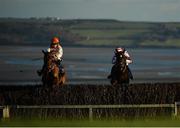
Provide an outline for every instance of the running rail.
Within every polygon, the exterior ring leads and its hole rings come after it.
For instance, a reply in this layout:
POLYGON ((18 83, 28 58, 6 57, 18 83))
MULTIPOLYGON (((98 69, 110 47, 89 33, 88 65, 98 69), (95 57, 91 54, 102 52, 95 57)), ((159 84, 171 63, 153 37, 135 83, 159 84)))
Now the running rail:
POLYGON ((23 105, 7 106, 9 105, 5 106, 0 106, 0 110, 1 108, 3 111, 3 117, 1 118, 10 118, 10 110, 11 108, 22 109, 63 109, 61 108, 66 109, 75 109, 73 108, 80 109, 89 109, 89 119, 92 120, 93 118, 93 109, 98 109, 96 108, 100 109, 107 108, 105 109, 112 108, 171 108, 173 109, 172 114, 176 116, 178 115, 178 106, 180 106, 180 102, 176 102, 173 104, 138 104, 140 105, 136 104, 130 104, 114 105, 23 105))

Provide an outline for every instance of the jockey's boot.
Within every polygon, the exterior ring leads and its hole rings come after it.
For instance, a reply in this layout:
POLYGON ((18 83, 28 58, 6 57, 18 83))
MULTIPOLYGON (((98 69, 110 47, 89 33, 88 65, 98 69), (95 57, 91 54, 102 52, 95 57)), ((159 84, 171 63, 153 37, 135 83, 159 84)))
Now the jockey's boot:
POLYGON ((109 79, 112 77, 111 74, 106 77, 109 79))
POLYGON ((128 74, 131 80, 133 80, 133 76, 131 71, 129 67, 128 68, 128 74))
POLYGON ((45 69, 45 64, 44 64, 41 70, 37 70, 37 73, 40 77, 42 75, 45 69))
POLYGON ((62 64, 60 62, 62 61, 59 61, 59 70, 60 74, 64 74, 65 72, 65 70, 62 64))
POLYGON ((111 67, 111 72, 110 76, 109 74, 107 78, 110 79, 112 78, 112 74, 114 74, 116 70, 116 65, 113 65, 112 69, 111 67))
POLYGON ((42 70, 37 70, 37 73, 40 77, 42 74, 42 70))

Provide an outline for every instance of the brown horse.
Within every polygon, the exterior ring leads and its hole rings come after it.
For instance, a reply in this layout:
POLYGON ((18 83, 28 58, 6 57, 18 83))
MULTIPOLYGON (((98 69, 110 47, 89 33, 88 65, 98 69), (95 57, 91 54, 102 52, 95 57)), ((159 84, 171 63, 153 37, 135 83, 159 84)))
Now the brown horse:
POLYGON ((111 83, 112 85, 116 85, 121 84, 119 85, 124 84, 129 84, 129 75, 128 66, 126 64, 126 58, 124 54, 122 53, 117 53, 116 58, 116 64, 112 67, 111 76, 111 83))
MULTIPOLYGON (((43 85, 48 86, 60 86, 64 84, 66 80, 66 74, 64 70, 64 72, 60 72, 61 69, 60 69, 58 64, 57 63, 55 59, 54 54, 53 54, 50 52, 41 51, 44 53, 44 63, 45 69, 43 73, 42 78, 43 85)), ((62 66, 61 68, 63 68, 62 66)))

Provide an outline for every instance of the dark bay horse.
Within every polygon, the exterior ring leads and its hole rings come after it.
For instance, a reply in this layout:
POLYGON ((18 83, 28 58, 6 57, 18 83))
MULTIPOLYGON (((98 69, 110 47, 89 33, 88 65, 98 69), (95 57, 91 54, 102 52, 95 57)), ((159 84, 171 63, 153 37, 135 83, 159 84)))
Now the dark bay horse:
POLYGON ((114 85, 129 84, 129 75, 128 66, 126 64, 126 58, 124 54, 122 53, 117 53, 116 56, 116 64, 114 64, 113 68, 112 66, 111 77, 111 84, 114 85))
POLYGON ((60 73, 60 69, 59 66, 55 60, 54 54, 53 54, 50 52, 41 51, 44 53, 44 63, 45 69, 43 73, 42 78, 43 85, 48 86, 60 86, 64 84, 66 80, 66 74, 64 70, 63 74, 61 71, 60 73))

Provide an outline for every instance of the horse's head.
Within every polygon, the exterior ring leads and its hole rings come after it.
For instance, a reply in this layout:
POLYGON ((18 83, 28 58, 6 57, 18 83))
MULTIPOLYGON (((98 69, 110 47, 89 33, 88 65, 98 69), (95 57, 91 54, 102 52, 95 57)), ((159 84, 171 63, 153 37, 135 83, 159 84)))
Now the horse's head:
POLYGON ((126 63, 126 58, 124 54, 125 53, 119 52, 115 54, 117 55, 116 56, 117 60, 116 59, 117 63, 126 63))
POLYGON ((53 58, 52 57, 52 53, 51 52, 47 52, 43 50, 42 51, 44 55, 44 62, 46 69, 46 71, 50 72, 52 69, 54 65, 53 58))
POLYGON ((119 52, 116 54, 117 61, 116 59, 116 64, 119 65, 121 70, 124 71, 126 67, 126 58, 124 54, 125 53, 119 52))

